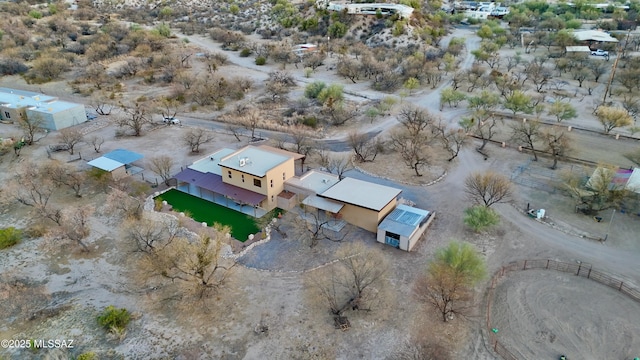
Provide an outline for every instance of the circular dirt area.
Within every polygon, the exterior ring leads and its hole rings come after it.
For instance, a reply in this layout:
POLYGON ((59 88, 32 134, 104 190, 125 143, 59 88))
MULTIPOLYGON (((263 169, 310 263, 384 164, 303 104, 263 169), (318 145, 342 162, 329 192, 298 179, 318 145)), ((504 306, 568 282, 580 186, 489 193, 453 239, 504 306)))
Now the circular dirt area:
POLYGON ((559 354, 565 354, 568 359, 632 359, 640 355, 640 305, 625 295, 608 287, 587 279, 560 272, 540 270, 527 270, 508 274, 495 290, 492 308, 492 326, 499 330, 498 339, 506 347, 519 359, 558 359, 559 354))

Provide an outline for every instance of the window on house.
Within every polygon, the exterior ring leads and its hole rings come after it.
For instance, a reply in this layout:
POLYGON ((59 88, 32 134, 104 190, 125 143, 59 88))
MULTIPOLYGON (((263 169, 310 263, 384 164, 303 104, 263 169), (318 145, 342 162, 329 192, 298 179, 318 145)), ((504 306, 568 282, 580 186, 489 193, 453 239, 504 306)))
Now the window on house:
POLYGON ((232 178, 232 174, 231 171, 228 171, 228 178, 232 178))
POLYGON ((274 200, 274 195, 271 195, 271 202, 275 201, 274 200))
POLYGON ((5 116, 8 120, 10 117, 10 113, 6 111, 5 112, 5 116))
POLYGON ((254 179, 254 186, 259 187, 261 187, 261 180, 259 179, 254 179))
POLYGON ((241 177, 242 182, 244 183, 245 181, 244 174, 242 174, 241 177))
POLYGON ((287 173, 283 172, 283 175, 282 178, 284 182, 286 179, 286 174, 287 173))
POLYGON ((273 179, 271 179, 270 182, 270 187, 273 188, 273 179))

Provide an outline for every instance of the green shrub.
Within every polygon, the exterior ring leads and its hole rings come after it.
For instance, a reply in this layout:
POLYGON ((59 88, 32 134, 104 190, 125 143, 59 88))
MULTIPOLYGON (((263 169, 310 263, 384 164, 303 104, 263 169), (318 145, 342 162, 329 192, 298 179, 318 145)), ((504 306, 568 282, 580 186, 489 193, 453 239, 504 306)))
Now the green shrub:
POLYGON ((31 18, 36 19, 41 19, 43 16, 41 12, 36 10, 30 10, 28 14, 31 18))
POLYGON ((98 359, 95 353, 93 352, 86 352, 88 353, 83 353, 79 355, 76 359, 77 360, 96 360, 98 359))
POLYGON ((21 240, 22 236, 22 231, 13 227, 6 228, 0 229, 0 249, 4 249, 15 245, 21 240))
POLYGON ((239 5, 234 4, 230 6, 229 9, 230 12, 235 15, 238 14, 239 10, 240 10, 238 6, 239 5))
POLYGON ((497 225, 499 222, 499 215, 492 209, 481 205, 477 205, 464 210, 464 219, 463 217, 464 224, 470 227, 476 233, 487 228, 497 225))
POLYGON ((308 99, 313 99, 317 98, 319 94, 320 94, 325 87, 326 85, 324 82, 320 81, 314 81, 306 86, 305 89, 304 93, 305 97, 310 98, 308 99))
POLYGON ((260 56, 255 59, 255 64, 261 66, 266 64, 266 58, 262 56, 260 56))
POLYGON ((314 116, 308 116, 310 117, 305 117, 302 119, 302 123, 307 126, 314 128, 316 128, 318 123, 318 121, 316 117, 314 116))
POLYGON ((127 326, 131 319, 131 316, 128 310, 124 308, 119 309, 111 305, 105 308, 100 316, 98 316, 97 320, 100 325, 111 332, 117 334, 122 334, 125 330, 127 326))
POLYGON ((157 211, 161 211, 163 207, 162 199, 160 198, 155 198, 154 201, 154 210, 157 211))
POLYGON ((240 53, 240 57, 246 57, 250 56, 252 52, 251 49, 247 48, 243 48, 240 53))

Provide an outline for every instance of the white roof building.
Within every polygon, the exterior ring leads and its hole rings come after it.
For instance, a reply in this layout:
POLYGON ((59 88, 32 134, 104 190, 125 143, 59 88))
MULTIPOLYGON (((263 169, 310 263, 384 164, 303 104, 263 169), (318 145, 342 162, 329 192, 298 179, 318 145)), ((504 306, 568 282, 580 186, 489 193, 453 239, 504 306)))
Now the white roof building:
POLYGON ((369 182, 347 177, 342 180, 327 190, 320 194, 321 197, 356 206, 376 211, 380 211, 391 202, 396 199, 402 190, 369 182))

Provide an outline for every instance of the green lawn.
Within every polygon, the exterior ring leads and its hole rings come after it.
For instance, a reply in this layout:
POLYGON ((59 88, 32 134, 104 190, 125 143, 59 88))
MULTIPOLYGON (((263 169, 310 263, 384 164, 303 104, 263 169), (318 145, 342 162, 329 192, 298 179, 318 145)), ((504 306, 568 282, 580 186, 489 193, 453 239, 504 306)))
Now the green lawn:
MULTIPOLYGON (((210 227, 215 223, 229 226, 233 237, 238 240, 243 242, 247 240, 249 234, 255 234, 260 231, 259 227, 255 223, 255 218, 197 197, 185 193, 174 189, 172 189, 157 197, 166 201, 172 206, 174 211, 183 212, 188 212, 195 221, 202 222, 206 222, 210 227)), ((270 213, 264 216, 270 216, 270 213)))

